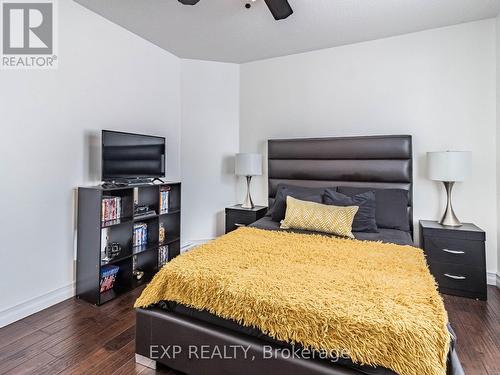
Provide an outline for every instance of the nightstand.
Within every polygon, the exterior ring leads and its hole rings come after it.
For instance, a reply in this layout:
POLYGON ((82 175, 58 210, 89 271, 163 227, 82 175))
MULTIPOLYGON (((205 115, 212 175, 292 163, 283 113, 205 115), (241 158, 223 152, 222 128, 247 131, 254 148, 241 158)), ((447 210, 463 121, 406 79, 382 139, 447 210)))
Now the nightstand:
POLYGON ((485 232, 473 224, 465 223, 459 227, 446 227, 435 221, 427 221, 421 220, 420 225, 421 246, 424 250, 430 269, 436 280, 442 293, 483 300, 487 299, 485 255, 485 232))
POLYGON ((267 207, 261 206, 256 206, 252 209, 242 208, 240 204, 235 206, 225 208, 225 212, 226 234, 233 230, 237 228, 242 226, 246 226, 256 221, 265 216, 267 211, 267 207))

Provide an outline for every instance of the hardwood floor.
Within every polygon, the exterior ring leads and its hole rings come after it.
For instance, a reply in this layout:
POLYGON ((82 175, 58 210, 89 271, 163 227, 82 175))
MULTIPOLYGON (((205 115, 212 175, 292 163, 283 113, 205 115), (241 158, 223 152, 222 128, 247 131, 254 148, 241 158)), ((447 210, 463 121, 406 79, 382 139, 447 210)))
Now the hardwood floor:
POLYGON ((500 290, 492 286, 488 286, 488 300, 487 302, 445 295, 443 295, 445 303, 449 316, 449 320, 457 336, 457 352, 466 374, 475 375, 480 375, 484 374, 491 375, 500 375, 500 290))
MULTIPOLYGON (((132 308, 133 303, 142 290, 137 289, 101 307, 96 307, 75 299, 70 299, 1 329, 0 330, 0 374, 145 374, 176 374, 163 367, 155 371, 136 364, 134 358, 134 312, 132 308)), ((488 301, 484 302, 449 296, 443 296, 449 313, 450 321, 458 337, 457 347, 459 356, 467 375, 500 375, 500 290, 489 285, 488 290, 488 301)))

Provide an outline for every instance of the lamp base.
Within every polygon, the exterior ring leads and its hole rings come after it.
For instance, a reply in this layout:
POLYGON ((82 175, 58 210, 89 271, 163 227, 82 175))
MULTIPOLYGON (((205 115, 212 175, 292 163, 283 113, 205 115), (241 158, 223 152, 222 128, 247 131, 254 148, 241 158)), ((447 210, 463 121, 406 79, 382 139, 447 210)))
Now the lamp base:
POLYGON ((252 176, 246 176, 247 184, 247 190, 246 197, 242 205, 240 206, 243 208, 249 209, 253 209, 255 206, 253 203, 250 193, 250 185, 252 176))
POLYGON ((454 184, 454 182, 443 181, 447 194, 447 204, 446 209, 440 222, 441 225, 453 227, 459 227, 463 225, 459 220, 454 212, 452 205, 452 191, 454 184))

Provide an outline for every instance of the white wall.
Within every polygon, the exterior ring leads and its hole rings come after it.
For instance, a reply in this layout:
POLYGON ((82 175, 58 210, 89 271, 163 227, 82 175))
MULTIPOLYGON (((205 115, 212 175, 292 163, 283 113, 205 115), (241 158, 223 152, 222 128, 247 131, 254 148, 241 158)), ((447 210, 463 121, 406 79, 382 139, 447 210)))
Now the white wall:
POLYGON ((182 132, 181 165, 183 188, 183 197, 182 234, 184 244, 213 238, 224 233, 224 207, 235 203, 235 195, 234 154, 238 152, 239 142, 239 65, 195 60, 182 60, 181 96, 182 100, 182 132))
MULTIPOLYGON (((383 134, 410 134, 414 136, 415 219, 438 219, 444 208, 445 193, 442 187, 426 178, 425 155, 427 151, 452 149, 473 151, 472 175, 465 183, 457 184, 454 194, 454 206, 460 219, 475 223, 487 231, 487 270, 496 273, 497 266, 496 157, 496 125, 495 20, 476 22, 302 54, 244 64, 241 68, 240 148, 242 152, 258 151, 265 153, 267 139, 281 137, 333 136, 383 134)), ((267 188, 264 177, 253 186, 258 203, 266 204, 267 188)))
POLYGON ((1 169, 0 195, 3 199, 0 220, 1 243, 0 248, 1 279, 0 286, 0 325, 72 295, 74 275, 74 187, 81 185, 87 185, 99 179, 94 163, 99 164, 100 151, 94 147, 99 143, 99 130, 105 128, 154 134, 166 136, 168 145, 168 177, 180 178, 180 59, 132 34, 71 1, 59 1, 59 69, 51 71, 0 71, 0 124, 2 132, 0 139, 1 169))

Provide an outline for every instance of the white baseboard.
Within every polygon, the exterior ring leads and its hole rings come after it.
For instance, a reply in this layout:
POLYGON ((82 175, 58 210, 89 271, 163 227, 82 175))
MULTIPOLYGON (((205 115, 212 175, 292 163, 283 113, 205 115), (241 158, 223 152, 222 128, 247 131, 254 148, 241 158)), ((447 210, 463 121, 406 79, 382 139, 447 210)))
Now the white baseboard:
POLYGON ((75 294, 75 283, 60 288, 37 297, 33 298, 22 303, 4 310, 0 312, 0 328, 47 308, 74 296, 75 294))
POLYGON ((181 247, 181 253, 184 252, 188 251, 193 248, 197 246, 201 245, 210 241, 214 239, 215 238, 211 238, 207 239, 189 240, 181 247))
POLYGON ((487 284, 490 285, 496 286, 500 288, 500 274, 496 274, 493 272, 487 272, 487 284))
MULTIPOLYGON (((74 296, 75 294, 75 282, 42 295, 31 299, 10 308, 0 311, 0 328, 22 319, 74 296)), ((201 240, 195 240, 189 241, 181 247, 181 252, 187 251, 194 247, 207 242, 212 239, 203 239, 201 240)))

